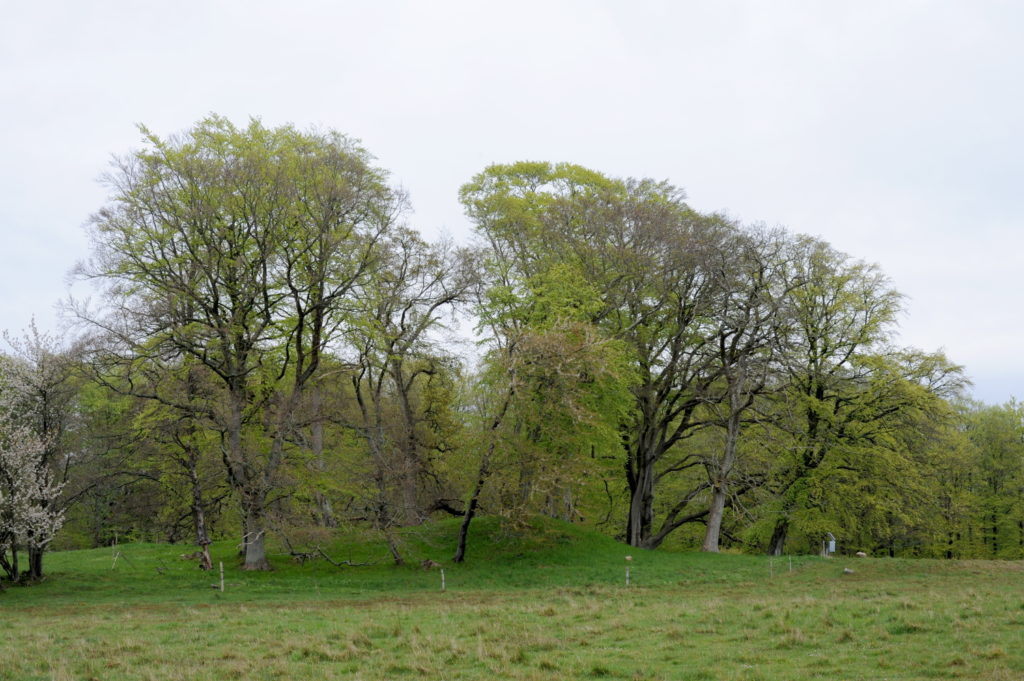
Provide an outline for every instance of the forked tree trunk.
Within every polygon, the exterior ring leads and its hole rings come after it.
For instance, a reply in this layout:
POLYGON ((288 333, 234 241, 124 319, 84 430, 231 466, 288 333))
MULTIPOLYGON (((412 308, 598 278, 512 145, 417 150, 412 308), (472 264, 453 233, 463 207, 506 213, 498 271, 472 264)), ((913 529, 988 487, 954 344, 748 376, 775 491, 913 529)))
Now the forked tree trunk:
POLYGON ((638 463, 635 481, 631 494, 630 504, 627 528, 627 541, 630 546, 639 547, 645 547, 650 537, 653 524, 653 516, 654 464, 648 460, 646 451, 641 450, 636 453, 638 463))
POLYGON ((776 523, 772 536, 769 542, 768 551, 768 555, 773 556, 782 556, 783 554, 789 526, 789 521, 785 518, 780 518, 776 523))
POLYGON ((0 565, 7 574, 9 580, 13 582, 17 581, 19 577, 19 571, 18 548, 16 544, 12 544, 11 549, 11 559, 7 560, 6 550, 0 551, 0 565))

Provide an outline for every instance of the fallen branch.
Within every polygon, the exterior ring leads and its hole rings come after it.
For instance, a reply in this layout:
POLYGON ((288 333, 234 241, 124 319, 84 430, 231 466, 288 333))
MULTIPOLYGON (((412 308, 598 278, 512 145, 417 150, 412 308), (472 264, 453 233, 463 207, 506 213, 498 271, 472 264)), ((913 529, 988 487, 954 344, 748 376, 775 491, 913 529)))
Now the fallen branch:
POLYGON ((375 562, 365 563, 354 563, 348 560, 339 562, 334 560, 330 557, 318 546, 316 550, 322 558, 323 558, 328 562, 336 567, 342 568, 345 567, 354 567, 371 566, 376 564, 375 562))

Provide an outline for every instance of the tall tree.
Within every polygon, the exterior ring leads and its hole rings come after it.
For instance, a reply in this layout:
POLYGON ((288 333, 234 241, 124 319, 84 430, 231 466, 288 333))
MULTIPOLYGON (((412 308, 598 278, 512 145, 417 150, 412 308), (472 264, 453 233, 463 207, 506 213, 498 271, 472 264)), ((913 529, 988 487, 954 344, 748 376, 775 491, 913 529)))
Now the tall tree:
POLYGON ((768 547, 770 554, 781 555, 794 520, 799 518, 807 530, 807 521, 822 504, 823 475, 837 484, 845 472, 860 477, 861 482, 895 475, 894 471, 882 472, 888 464, 897 465, 908 452, 894 438, 894 429, 909 425, 909 415, 935 409, 934 405, 953 394, 962 384, 961 370, 941 357, 894 350, 889 346, 901 298, 877 267, 851 259, 823 242, 805 238, 797 243, 796 256, 790 260, 790 277, 795 284, 785 300, 790 332, 779 358, 787 390, 779 403, 786 415, 777 422, 788 432, 789 443, 780 449, 770 486, 776 498, 774 520, 768 547), (879 474, 872 479, 869 470, 879 474))
POLYGON ((618 447, 617 429, 629 400, 624 378, 628 373, 620 344, 605 337, 594 326, 580 317, 576 296, 548 298, 548 284, 561 291, 564 282, 537 282, 531 294, 513 300, 506 296, 483 317, 492 328, 492 342, 478 382, 484 394, 475 401, 468 445, 479 450, 478 469, 463 515, 454 561, 461 562, 465 556, 467 533, 489 479, 497 479, 491 486, 502 513, 516 520, 531 512, 545 512, 571 520, 575 515, 575 499, 587 480, 601 478, 595 459, 603 459, 618 447))
POLYGON ((724 512, 727 504, 750 488, 755 478, 749 475, 742 485, 733 485, 734 477, 742 466, 740 440, 743 429, 758 421, 757 404, 759 397, 779 389, 776 358, 789 321, 783 311, 783 299, 793 292, 794 282, 787 282, 785 275, 790 239, 783 231, 761 229, 736 235, 733 246, 718 255, 724 281, 715 306, 714 322, 717 326, 713 347, 712 365, 720 379, 710 387, 706 400, 709 424, 722 429, 722 448, 701 455, 711 493, 702 550, 718 552, 724 512))
POLYGON ((677 446, 697 425, 696 416, 718 374, 713 367, 715 326, 709 323, 723 281, 716 258, 736 232, 736 226, 719 216, 703 216, 685 204, 683 191, 668 184, 649 180, 616 180, 570 164, 523 163, 489 167, 461 189, 463 203, 494 256, 501 285, 511 292, 559 263, 578 271, 599 300, 589 319, 606 337, 624 342, 634 368, 632 379, 633 407, 621 425, 630 502, 626 533, 630 545, 654 547, 679 525, 702 518, 708 510, 689 510, 698 490, 690 490, 671 508, 658 529, 654 527, 655 487, 659 478, 700 466, 700 460, 680 452, 677 446))
MULTIPOLYGON (((347 303, 355 287, 376 264, 378 242, 395 224, 406 204, 403 195, 387 186, 384 173, 370 165, 370 155, 350 140, 335 132, 302 132, 290 126, 268 129, 255 119, 242 129, 213 115, 179 136, 162 139, 143 128, 144 148, 118 160, 106 181, 112 192, 109 202, 91 221, 94 257, 78 269, 81 275, 105 283, 106 315, 81 314, 110 333, 109 353, 175 371, 185 357, 195 358, 216 377, 219 397, 204 414, 221 432, 223 461, 242 508, 246 569, 268 569, 265 544, 267 506, 289 453, 288 437, 303 393, 318 369, 322 353, 346 322, 347 303)), ((144 394, 192 413, 195 407, 156 390, 144 394)))
MULTIPOLYGON (((456 361, 439 346, 437 334, 446 316, 452 316, 476 278, 470 253, 445 243, 429 245, 411 230, 402 229, 382 243, 379 265, 360 287, 354 317, 345 334, 354 369, 350 375, 357 410, 350 423, 365 441, 373 463, 376 494, 373 514, 376 524, 389 538, 391 526, 422 523, 436 499, 425 498, 426 483, 431 473, 429 459, 439 434, 431 425, 431 414, 447 407, 431 401, 443 393, 429 390, 430 381, 445 381, 456 361)), ((396 546, 390 542, 395 561, 402 562, 396 546)))
MULTIPOLYGON (((179 371, 153 371, 153 379, 161 382, 160 394, 178 400, 179 408, 157 400, 145 400, 136 419, 139 464, 150 470, 149 475, 179 500, 179 504, 169 505, 177 515, 181 504, 188 509, 182 517, 190 517, 195 541, 201 552, 200 567, 205 570, 213 569, 209 549, 211 542, 209 511, 215 497, 223 497, 223 476, 216 475, 217 457, 216 426, 202 417, 202 413, 212 411, 211 399, 216 399, 215 385, 211 385, 212 374, 192 357, 185 357, 179 371)), ((147 390, 156 391, 156 386, 150 386, 147 390)))
POLYGON ((985 557, 1019 559, 1024 556, 1024 406, 1014 400, 1005 404, 976 408, 967 415, 965 426, 966 434, 976 450, 975 469, 970 483, 973 494, 974 505, 971 530, 977 539, 978 549, 985 557))

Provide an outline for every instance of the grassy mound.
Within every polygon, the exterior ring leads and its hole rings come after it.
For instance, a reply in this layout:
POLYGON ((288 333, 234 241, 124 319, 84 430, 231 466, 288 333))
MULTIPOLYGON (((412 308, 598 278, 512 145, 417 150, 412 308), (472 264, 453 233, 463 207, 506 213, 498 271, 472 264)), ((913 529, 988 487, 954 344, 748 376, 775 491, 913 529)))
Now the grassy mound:
POLYGON ((161 602, 189 604, 215 601, 286 600, 316 597, 355 598, 383 593, 398 594, 440 590, 440 569, 422 570, 421 562, 428 559, 442 564, 447 590, 496 590, 562 587, 623 586, 628 565, 632 587, 649 587, 706 582, 720 584, 758 580, 772 573, 805 568, 821 562, 809 556, 768 562, 763 557, 635 550, 591 529, 546 518, 537 518, 525 525, 516 525, 491 517, 481 517, 472 524, 466 563, 452 564, 449 559, 454 551, 459 521, 454 519, 406 529, 397 538, 406 565, 396 566, 382 537, 357 532, 337 533, 329 542, 306 548, 314 556, 300 563, 280 547, 270 549, 273 572, 244 572, 239 567, 238 545, 229 540, 210 546, 216 570, 203 573, 194 560, 183 560, 181 554, 193 551, 191 546, 137 543, 98 549, 51 553, 46 556, 47 580, 28 589, 11 589, 3 596, 5 605, 29 604, 43 598, 50 604, 161 602), (225 592, 212 590, 219 581, 217 566, 222 561, 225 568, 225 592))

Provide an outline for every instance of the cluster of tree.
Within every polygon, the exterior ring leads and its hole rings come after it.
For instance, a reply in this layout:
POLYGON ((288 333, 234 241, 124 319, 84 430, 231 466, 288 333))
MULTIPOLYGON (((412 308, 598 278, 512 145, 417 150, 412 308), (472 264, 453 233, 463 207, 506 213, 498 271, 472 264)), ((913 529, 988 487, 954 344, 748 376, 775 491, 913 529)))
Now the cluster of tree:
POLYGON ((28 551, 31 578, 42 575, 42 553, 64 521, 66 545, 103 544, 123 538, 192 539, 204 550, 215 536, 238 535, 245 569, 266 569, 268 532, 297 554, 310 550, 340 525, 363 525, 403 561, 395 530, 445 513, 463 518, 453 559, 464 559, 469 526, 476 513, 501 514, 513 520, 541 513, 600 527, 636 547, 655 548, 667 541, 715 552, 724 544, 760 551, 812 550, 829 531, 854 548, 917 555, 1021 557, 1024 553, 1024 444, 1020 406, 989 408, 964 402, 962 372, 941 355, 892 346, 900 297, 882 272, 815 239, 696 212, 669 183, 612 178, 578 166, 529 163, 490 166, 461 189, 461 199, 479 237, 471 247, 428 241, 403 223, 408 201, 360 146, 339 134, 251 123, 243 129, 212 116, 180 136, 164 140, 144 130, 145 148, 119 160, 108 177, 110 201, 90 222, 94 251, 77 273, 100 287, 99 306, 79 304, 71 311, 85 331, 72 349, 34 332, 12 345, 0 372, 0 568, 17 580, 19 548, 28 551), (450 330, 476 324, 472 343, 450 330))

